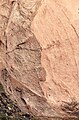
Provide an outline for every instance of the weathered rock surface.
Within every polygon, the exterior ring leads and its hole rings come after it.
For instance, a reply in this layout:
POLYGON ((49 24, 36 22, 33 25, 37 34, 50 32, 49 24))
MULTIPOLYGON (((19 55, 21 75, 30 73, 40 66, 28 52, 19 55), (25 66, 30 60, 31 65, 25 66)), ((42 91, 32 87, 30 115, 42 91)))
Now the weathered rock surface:
POLYGON ((0 81, 3 85, 6 91, 10 96, 11 99, 16 101, 18 105, 24 113, 29 112, 34 115, 42 119, 43 120, 53 120, 55 116, 55 118, 70 118, 79 119, 79 16, 78 11, 79 13, 78 5, 79 1, 72 0, 67 1, 67 0, 24 0, 4 0, 6 1, 1 0, 0 3, 0 81))
POLYGON ((28 114, 22 114, 22 111, 18 108, 17 103, 12 102, 12 100, 8 97, 10 96, 7 96, 1 84, 0 85, 0 120, 35 120, 35 118, 34 118, 28 114))

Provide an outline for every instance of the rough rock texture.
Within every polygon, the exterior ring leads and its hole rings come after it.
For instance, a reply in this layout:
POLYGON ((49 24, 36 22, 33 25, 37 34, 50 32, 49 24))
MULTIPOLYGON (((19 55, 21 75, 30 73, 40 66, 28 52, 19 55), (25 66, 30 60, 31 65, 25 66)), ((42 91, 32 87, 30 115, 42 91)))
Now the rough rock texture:
POLYGON ((17 103, 15 103, 8 97, 10 96, 7 96, 1 84, 0 85, 0 120, 37 120, 31 116, 30 115, 26 113, 27 114, 22 114, 22 111, 18 108, 17 103))
POLYGON ((79 115, 79 30, 79 16, 78 12, 79 12, 78 6, 79 2, 78 0, 68 0, 70 1, 64 0, 13 0, 15 1, 9 0, 0 0, 0 80, 4 87, 6 91, 10 96, 11 99, 16 101, 18 105, 24 113, 29 112, 35 116, 39 117, 43 120, 52 120, 55 118, 68 118, 78 119, 79 115))

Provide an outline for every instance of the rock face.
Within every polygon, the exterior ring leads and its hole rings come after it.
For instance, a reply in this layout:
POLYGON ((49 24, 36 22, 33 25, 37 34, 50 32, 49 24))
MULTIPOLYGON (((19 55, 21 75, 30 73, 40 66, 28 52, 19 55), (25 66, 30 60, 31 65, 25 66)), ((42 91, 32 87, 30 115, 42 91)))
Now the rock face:
POLYGON ((72 0, 66 1, 68 0, 60 0, 62 1, 56 0, 18 0, 14 1, 10 0, 0 0, 0 81, 3 85, 5 89, 7 94, 9 94, 11 99, 16 101, 18 105, 24 113, 29 112, 35 116, 43 120, 52 120, 55 118, 72 118, 77 119, 79 116, 79 30, 79 24, 78 5, 79 1, 72 0))

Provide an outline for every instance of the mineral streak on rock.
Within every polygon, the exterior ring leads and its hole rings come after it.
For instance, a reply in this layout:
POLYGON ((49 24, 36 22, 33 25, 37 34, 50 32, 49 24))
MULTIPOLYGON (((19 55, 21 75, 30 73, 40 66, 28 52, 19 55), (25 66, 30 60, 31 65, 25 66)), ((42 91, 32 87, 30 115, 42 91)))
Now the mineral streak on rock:
POLYGON ((4 0, 6 1, 1 0, 0 3, 0 80, 3 85, 5 89, 7 94, 9 94, 12 100, 16 100, 19 107, 24 113, 29 112, 43 120, 52 120, 55 118, 63 119, 64 118, 78 119, 79 115, 79 54, 79 34, 78 30, 79 22, 78 8, 79 0, 69 0, 67 3, 67 0, 58 1, 56 0, 4 0), (73 8, 74 5, 74 10, 73 8))

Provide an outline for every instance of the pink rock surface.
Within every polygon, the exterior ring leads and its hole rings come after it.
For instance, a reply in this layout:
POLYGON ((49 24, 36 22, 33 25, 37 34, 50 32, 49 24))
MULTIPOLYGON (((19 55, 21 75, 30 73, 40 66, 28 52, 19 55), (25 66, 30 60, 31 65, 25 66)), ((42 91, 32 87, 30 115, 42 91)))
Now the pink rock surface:
POLYGON ((6 1, 1 0, 0 3, 0 80, 4 87, 7 94, 9 94, 11 99, 17 102, 18 105, 24 113, 29 112, 35 116, 36 116, 43 120, 53 120, 55 116, 55 118, 60 118, 67 117, 69 120, 69 117, 74 117, 74 119, 79 117, 79 10, 78 6, 79 2, 78 0, 60 0, 62 1, 56 0, 19 0, 15 1, 9 0, 4 0, 6 1))

